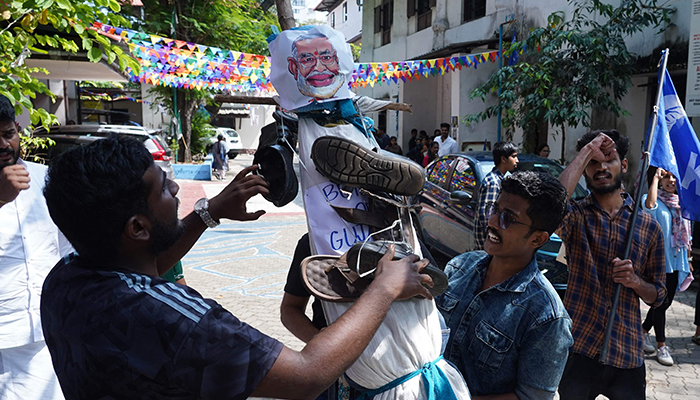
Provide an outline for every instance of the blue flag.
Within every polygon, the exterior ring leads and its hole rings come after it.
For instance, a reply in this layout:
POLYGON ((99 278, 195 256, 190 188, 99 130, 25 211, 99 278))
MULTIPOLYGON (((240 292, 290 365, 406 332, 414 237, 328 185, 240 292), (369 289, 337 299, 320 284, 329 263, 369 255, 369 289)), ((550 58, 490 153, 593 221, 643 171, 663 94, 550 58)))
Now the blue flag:
MULTIPOLYGON (((511 66, 515 65, 518 61, 519 57, 519 55, 518 51, 514 51, 509 55, 508 65, 511 66)), ((517 29, 515 26, 514 30, 513 35, 511 42, 511 45, 516 42, 516 35, 517 29)))
POLYGON ((668 71, 666 70, 658 109, 658 122, 653 141, 650 164, 668 171, 678 179, 676 184, 680 200, 683 217, 691 220, 700 221, 700 143, 680 101, 668 71))

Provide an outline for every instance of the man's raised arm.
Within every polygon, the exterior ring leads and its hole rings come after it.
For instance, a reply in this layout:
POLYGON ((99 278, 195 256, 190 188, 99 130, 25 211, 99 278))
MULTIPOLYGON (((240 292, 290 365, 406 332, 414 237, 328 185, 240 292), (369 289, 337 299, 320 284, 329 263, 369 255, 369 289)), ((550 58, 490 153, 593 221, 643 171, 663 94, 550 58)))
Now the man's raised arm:
MULTIPOLYGON (((246 204, 249 199, 258 194, 268 195, 268 184, 262 176, 250 174, 256 170, 258 166, 250 166, 239 172, 232 182, 223 189, 221 193, 209 200, 209 213, 214 220, 218 221, 222 218, 241 221, 256 220, 266 212, 261 210, 251 213, 247 211, 246 204)), ((188 253, 207 227, 200 217, 195 212, 191 212, 183 220, 185 227, 185 232, 177 243, 158 257, 157 261, 159 275, 164 274, 183 257, 188 253)))
POLYGON ((578 181, 584 172, 587 165, 593 160, 600 162, 608 161, 614 158, 615 148, 615 142, 608 136, 601 132, 598 136, 580 150, 575 158, 566 168, 559 177, 559 180, 567 190, 569 197, 574 193, 578 181))

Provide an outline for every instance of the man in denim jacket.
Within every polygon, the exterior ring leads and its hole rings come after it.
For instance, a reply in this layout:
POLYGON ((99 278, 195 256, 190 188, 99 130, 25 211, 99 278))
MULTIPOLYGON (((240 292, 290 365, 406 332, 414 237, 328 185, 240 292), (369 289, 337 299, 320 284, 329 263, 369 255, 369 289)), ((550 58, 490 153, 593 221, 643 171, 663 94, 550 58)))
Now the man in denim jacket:
POLYGON ((438 300, 438 305, 451 332, 444 355, 446 359, 454 363, 463 375, 473 396, 496 395, 495 399, 552 399, 557 388, 567 359, 569 347, 573 344, 570 318, 553 287, 539 271, 535 256, 536 250, 547 242, 566 212, 567 190, 553 177, 547 173, 519 172, 504 179, 499 197, 490 207, 485 250, 462 254, 450 261, 445 270, 449 278, 449 288, 438 300))

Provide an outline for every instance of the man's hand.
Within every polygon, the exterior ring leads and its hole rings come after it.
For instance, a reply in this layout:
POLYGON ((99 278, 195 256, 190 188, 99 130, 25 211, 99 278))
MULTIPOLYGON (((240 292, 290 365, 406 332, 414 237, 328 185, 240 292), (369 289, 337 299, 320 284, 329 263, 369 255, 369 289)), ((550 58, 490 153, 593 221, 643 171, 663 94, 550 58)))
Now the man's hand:
POLYGON ((432 280, 429 275, 420 274, 420 271, 428 265, 429 261, 426 259, 420 260, 417 255, 410 255, 400 260, 392 261, 395 251, 395 247, 391 244, 387 251, 378 264, 375 273, 374 284, 381 285, 387 291, 393 294, 396 300, 400 300, 410 298, 419 295, 428 299, 433 299, 429 291, 424 285, 433 286, 432 280))
POLYGON ((601 133, 595 138, 585 146, 591 149, 592 158, 599 162, 605 162, 613 159, 616 151, 615 147, 615 143, 610 137, 603 133, 601 133))
POLYGON ((623 260, 616 258, 612 261, 613 267, 613 280, 615 283, 619 283, 626 287, 637 290, 640 287, 641 279, 634 271, 632 263, 630 259, 623 260))
POLYGON ((2 204, 11 202, 19 195, 20 191, 28 189, 30 180, 28 171, 21 165, 9 165, 0 170, 0 205, 2 204))
POLYGON ((268 183, 263 177, 256 175, 249 175, 259 167, 255 165, 246 168, 237 174, 233 181, 225 187, 223 191, 209 201, 209 210, 213 219, 217 220, 224 218, 241 221, 256 220, 266 212, 263 210, 259 210, 253 213, 249 213, 246 208, 247 201, 252 197, 258 194, 269 195, 268 183))

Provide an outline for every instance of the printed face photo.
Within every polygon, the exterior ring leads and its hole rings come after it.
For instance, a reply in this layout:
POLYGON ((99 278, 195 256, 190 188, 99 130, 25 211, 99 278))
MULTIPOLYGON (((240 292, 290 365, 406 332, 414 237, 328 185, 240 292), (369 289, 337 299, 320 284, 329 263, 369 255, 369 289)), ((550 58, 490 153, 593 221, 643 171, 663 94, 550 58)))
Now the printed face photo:
POLYGON ((299 91, 304 95, 318 99, 327 99, 333 97, 345 82, 344 76, 339 73, 339 64, 336 51, 327 37, 319 36, 314 37, 308 36, 300 36, 292 45, 292 57, 287 58, 289 72, 295 77, 299 91))

